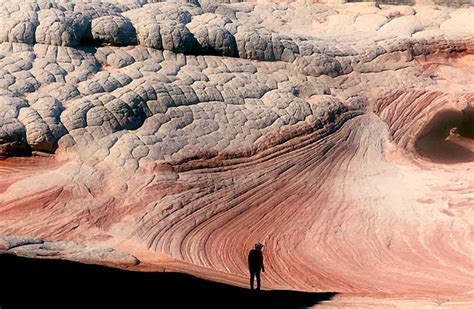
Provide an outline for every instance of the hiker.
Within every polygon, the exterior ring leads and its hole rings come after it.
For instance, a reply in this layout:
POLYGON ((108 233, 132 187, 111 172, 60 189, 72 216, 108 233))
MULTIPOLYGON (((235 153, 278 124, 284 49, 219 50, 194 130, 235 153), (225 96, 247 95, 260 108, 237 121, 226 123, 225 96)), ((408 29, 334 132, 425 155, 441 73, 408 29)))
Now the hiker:
POLYGON ((255 249, 250 250, 249 254, 248 255, 248 265, 250 273, 250 284, 251 290, 254 290, 254 279, 256 276, 257 282, 257 286, 256 291, 260 290, 261 284, 260 271, 264 272, 263 254, 262 251, 263 246, 260 242, 255 244, 255 249))

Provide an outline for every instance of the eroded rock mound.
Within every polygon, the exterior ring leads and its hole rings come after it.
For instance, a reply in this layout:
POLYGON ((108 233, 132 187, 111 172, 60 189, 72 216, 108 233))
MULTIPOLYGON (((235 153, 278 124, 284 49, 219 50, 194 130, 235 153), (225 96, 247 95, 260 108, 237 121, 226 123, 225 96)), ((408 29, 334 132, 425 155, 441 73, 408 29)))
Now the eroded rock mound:
POLYGON ((99 18, 93 19, 91 23, 91 28, 92 36, 93 40, 97 41, 101 44, 109 44, 118 46, 123 45, 135 45, 137 42, 136 35, 136 31, 134 27, 131 22, 127 19, 121 16, 104 16, 99 18))
POLYGON ((389 6, 366 3, 335 5, 291 3, 205 3, 137 1, 0 1, 0 154, 9 158, 0 161, 0 250, 26 255, 47 255, 132 267, 145 263, 149 269, 165 267, 246 285, 246 252, 255 241, 264 242, 267 265, 264 287, 335 291, 376 298, 390 296, 413 300, 448 298, 470 302, 473 278, 470 208, 474 205, 472 118, 473 92, 474 29, 465 26, 474 16, 474 9, 425 6, 389 6))

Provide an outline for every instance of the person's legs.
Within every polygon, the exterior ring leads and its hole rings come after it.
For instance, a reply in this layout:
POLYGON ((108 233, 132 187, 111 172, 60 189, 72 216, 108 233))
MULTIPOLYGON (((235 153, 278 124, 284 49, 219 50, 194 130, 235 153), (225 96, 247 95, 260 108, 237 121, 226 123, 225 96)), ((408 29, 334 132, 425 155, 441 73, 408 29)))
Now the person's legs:
POLYGON ((257 270, 255 274, 256 275, 257 283, 257 290, 260 290, 261 282, 260 274, 260 270, 257 270))
POLYGON ((254 282, 255 272, 251 270, 250 273, 250 285, 252 291, 254 288, 254 282))

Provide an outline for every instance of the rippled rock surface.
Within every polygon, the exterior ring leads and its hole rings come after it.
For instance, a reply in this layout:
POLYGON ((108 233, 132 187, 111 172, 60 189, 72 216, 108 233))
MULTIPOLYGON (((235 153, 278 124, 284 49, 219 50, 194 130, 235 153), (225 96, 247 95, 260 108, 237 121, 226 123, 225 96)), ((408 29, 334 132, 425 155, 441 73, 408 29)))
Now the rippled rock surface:
POLYGON ((370 3, 327 4, 305 3, 245 3, 118 1, 23 1, 0 1, 0 154, 5 158, 0 161, 0 250, 22 255, 61 258, 134 269, 181 271, 222 282, 247 286, 246 254, 256 240, 265 243, 266 270, 263 279, 264 288, 341 292, 327 306, 434 306, 451 299, 443 305, 470 306, 474 281, 473 241, 474 171, 474 48, 473 7, 395 6, 370 3))

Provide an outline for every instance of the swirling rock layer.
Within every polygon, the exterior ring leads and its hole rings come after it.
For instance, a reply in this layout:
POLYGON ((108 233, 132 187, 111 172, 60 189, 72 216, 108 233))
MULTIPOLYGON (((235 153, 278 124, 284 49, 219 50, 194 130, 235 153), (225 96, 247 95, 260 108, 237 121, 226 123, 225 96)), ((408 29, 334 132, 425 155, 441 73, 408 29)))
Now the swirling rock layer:
POLYGON ((0 0, 0 153, 5 157, 0 166, 0 250, 31 256, 46 255, 131 268, 152 270, 173 269, 239 285, 246 284, 246 252, 257 241, 265 242, 266 265, 263 287, 342 292, 342 296, 326 306, 425 306, 451 298, 459 306, 470 306, 474 281, 472 214, 474 203, 473 80, 474 46, 473 9, 426 6, 386 6, 367 3, 336 6, 294 3, 263 4, 241 3, 230 4, 129 1, 20 1, 14 4, 0 0))

